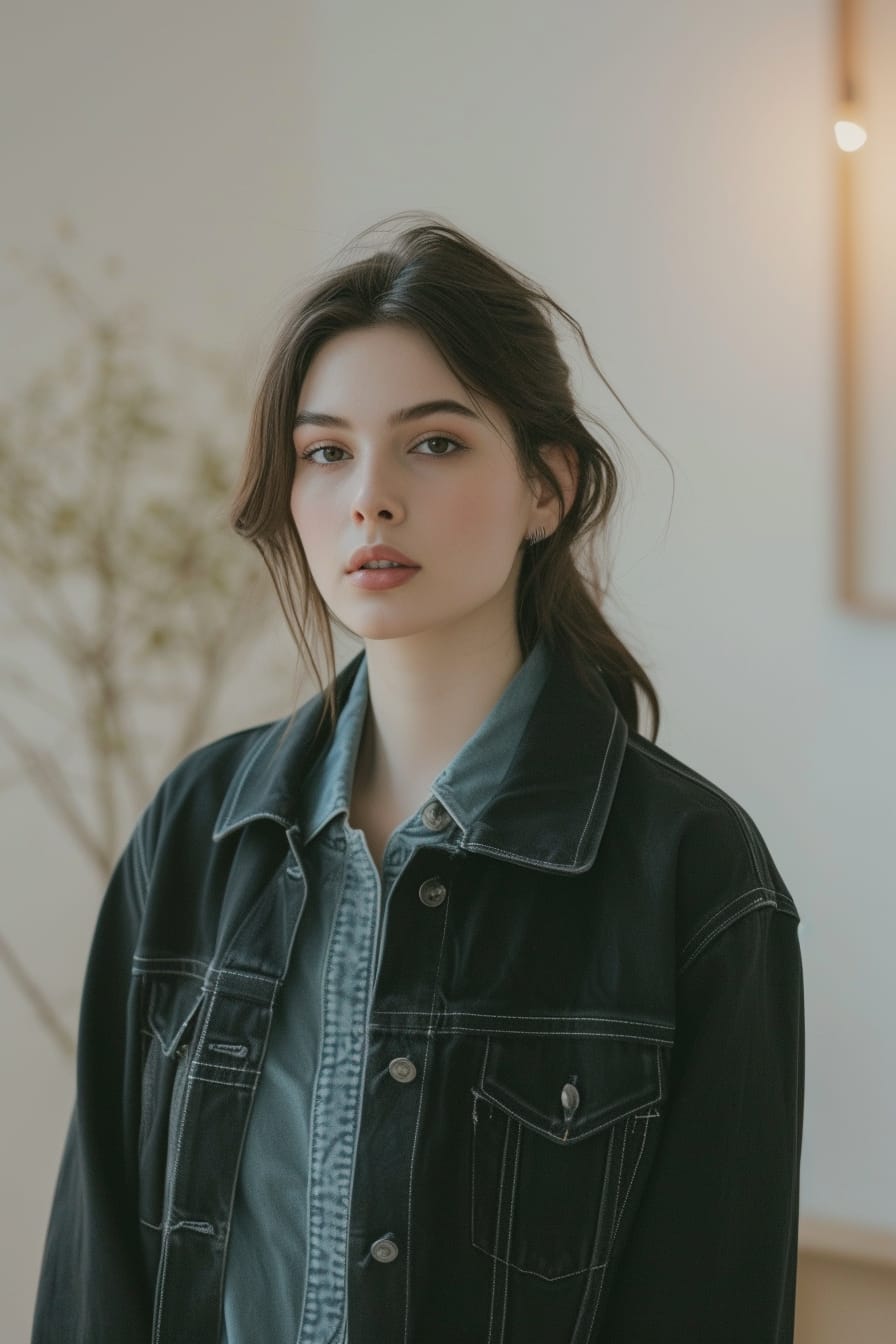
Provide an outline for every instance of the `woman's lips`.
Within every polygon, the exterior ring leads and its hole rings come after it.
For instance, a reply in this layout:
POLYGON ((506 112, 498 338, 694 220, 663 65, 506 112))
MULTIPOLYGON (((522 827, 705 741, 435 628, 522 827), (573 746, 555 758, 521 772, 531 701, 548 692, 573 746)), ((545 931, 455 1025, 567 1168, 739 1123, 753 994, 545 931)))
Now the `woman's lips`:
POLYGON ((350 572, 347 577, 358 588, 377 591, 396 587, 405 583, 419 571, 419 567, 400 566, 377 569, 367 569, 361 568, 350 572))

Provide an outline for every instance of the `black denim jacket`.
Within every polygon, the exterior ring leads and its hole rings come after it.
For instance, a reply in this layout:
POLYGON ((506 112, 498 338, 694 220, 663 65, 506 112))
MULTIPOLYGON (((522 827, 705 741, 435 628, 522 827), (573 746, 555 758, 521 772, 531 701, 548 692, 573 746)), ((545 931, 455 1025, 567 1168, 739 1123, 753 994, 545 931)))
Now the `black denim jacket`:
MULTIPOLYGON (((430 843, 413 852, 392 893, 373 996, 346 1265, 350 1344, 782 1344, 793 1336, 804 1074, 804 1005, 797 909, 754 822, 732 797, 627 726, 608 692, 586 693, 562 651, 555 651, 546 684, 499 791, 455 849, 430 843), (388 1064, 406 1056, 417 1062, 415 1079, 398 1085, 388 1064)), ((295 796, 321 744, 313 739, 322 697, 316 695, 299 713, 280 747, 283 720, 223 737, 186 757, 162 783, 117 862, 100 910, 85 976, 79 1025, 76 1097, 51 1208, 31 1344, 219 1344, 222 1321, 222 1284, 239 1162, 277 998, 306 896, 295 796)), ((336 678, 340 709, 362 654, 336 678)))

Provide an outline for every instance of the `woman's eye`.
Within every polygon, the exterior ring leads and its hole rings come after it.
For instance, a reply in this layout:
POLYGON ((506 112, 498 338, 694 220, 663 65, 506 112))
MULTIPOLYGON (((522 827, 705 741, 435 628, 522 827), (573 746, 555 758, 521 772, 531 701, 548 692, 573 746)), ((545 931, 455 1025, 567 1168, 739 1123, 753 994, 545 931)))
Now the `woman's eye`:
MULTIPOLYGON (((319 452, 330 451, 345 451, 334 445, 322 445, 306 451, 301 454, 302 460, 315 460, 314 455, 319 452)), ((328 461, 320 463, 320 465, 330 465, 335 463, 328 461)))
MULTIPOLYGON (((456 452, 465 451, 465 446, 459 442, 448 436, 429 436, 417 442, 413 447, 417 448, 424 444, 451 444, 456 452)), ((300 455, 303 460, 317 460, 314 455, 328 451, 345 452, 340 446, 329 444, 323 444, 307 450, 300 455)), ((425 452, 424 456, 442 457, 455 455, 455 452, 425 452)), ((319 459, 318 465, 326 466, 335 464, 344 459, 319 459)))
MULTIPOLYGON (((465 447, 453 439, 446 436, 430 436, 420 441, 414 446, 419 446, 424 443, 433 443, 452 444, 459 451, 463 451, 465 447)), ((446 456, 455 455, 452 453, 441 452, 433 454, 425 454, 433 456, 446 456)))

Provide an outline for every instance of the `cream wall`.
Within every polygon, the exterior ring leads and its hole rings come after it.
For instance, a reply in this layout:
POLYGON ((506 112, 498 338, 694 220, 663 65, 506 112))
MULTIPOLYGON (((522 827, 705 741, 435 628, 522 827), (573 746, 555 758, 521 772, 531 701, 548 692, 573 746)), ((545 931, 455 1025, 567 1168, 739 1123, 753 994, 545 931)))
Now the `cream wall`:
MULTIPOLYGON (((890 848, 896 627, 868 621, 834 604, 834 217, 831 121, 832 7, 817 0, 759 0, 750 7, 699 0, 427 5, 334 0, 237 8, 203 4, 24 6, 8 13, 1 99, 5 168, 4 245, 52 250, 55 216, 73 218, 91 255, 121 254, 134 295, 148 300, 160 325, 243 357, 250 380, 279 304, 357 230, 393 209, 437 210, 541 282, 580 320, 610 383, 667 454, 673 467, 636 431, 565 336, 586 402, 623 440, 624 499, 617 521, 612 614, 654 678, 664 707, 659 742, 737 797, 757 822, 799 907, 806 987, 807 1055, 802 1212, 896 1227, 891 1137, 896 1099, 887 1031, 893 1014, 890 961, 896 928, 890 848)), ((6 976, 1 979, 5 1076, 18 1080, 2 1110, 5 1336, 25 1338, 52 1188, 74 1087, 73 1070, 6 976)), ((6 879, 2 928, 72 1026, 100 891, 28 787, 5 788, 0 805, 6 879)), ((6 258, 2 397, 46 355, 53 334, 35 317, 6 258)), ((230 698, 216 732, 286 711, 289 680, 230 698)))

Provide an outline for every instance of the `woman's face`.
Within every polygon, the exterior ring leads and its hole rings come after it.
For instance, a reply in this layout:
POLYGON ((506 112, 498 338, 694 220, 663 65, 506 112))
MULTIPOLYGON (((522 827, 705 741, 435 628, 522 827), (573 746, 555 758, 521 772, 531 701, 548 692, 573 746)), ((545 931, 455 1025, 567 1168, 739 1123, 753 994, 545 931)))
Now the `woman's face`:
POLYGON ((510 425, 497 405, 483 403, 499 433, 484 418, 427 337, 410 328, 386 325, 340 333, 319 349, 305 376, 296 413, 338 417, 345 425, 298 424, 294 430, 296 456, 290 508, 313 577, 329 610, 362 639, 387 639, 487 620, 515 624, 516 583, 522 559, 521 542, 535 521, 535 495, 519 476, 510 425), (360 589, 346 572, 353 550, 375 542, 394 546, 420 567, 406 583, 380 591, 360 589), (392 419, 405 408, 448 399, 468 410, 430 411, 398 423, 392 419))

